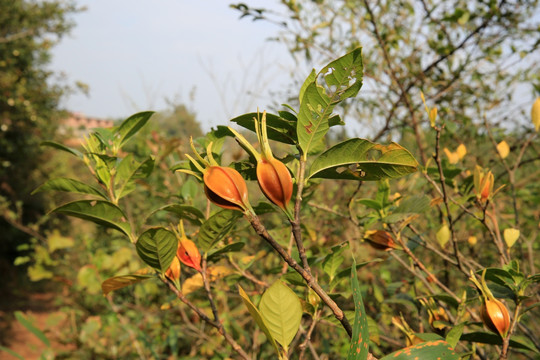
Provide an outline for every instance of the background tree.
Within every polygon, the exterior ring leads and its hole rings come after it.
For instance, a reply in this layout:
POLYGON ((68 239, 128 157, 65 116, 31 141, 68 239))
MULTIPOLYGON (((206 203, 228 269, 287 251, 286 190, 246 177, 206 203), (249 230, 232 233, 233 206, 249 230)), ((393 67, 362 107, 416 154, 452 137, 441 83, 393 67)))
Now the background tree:
POLYGON ((4 235, 0 247, 0 257, 12 258, 14 246, 29 235, 21 232, 31 233, 35 230, 27 226, 44 213, 43 198, 39 196, 30 196, 30 192, 41 183, 51 169, 48 165, 50 158, 38 145, 45 138, 53 138, 62 113, 59 107, 59 102, 69 89, 55 81, 55 74, 47 69, 50 58, 50 50, 64 35, 68 34, 74 24, 69 16, 78 10, 73 1, 0 0, 0 105, 0 215, 0 232, 4 235), (15 230, 14 224, 20 228, 15 230))
POLYGON ((481 123, 485 115, 491 124, 518 127, 526 120, 535 92, 540 94, 540 58, 538 49, 540 45, 540 9, 537 1, 480 0, 476 1, 402 0, 373 1, 369 0, 317 1, 303 0, 295 1, 281 0, 277 10, 249 8, 249 3, 232 5, 245 16, 257 20, 266 19, 280 25, 278 39, 284 41, 293 55, 310 63, 320 63, 358 46, 363 46, 365 73, 364 97, 348 109, 353 117, 369 128, 370 137, 377 140, 389 134, 404 135, 412 130, 421 162, 425 163, 428 155, 425 150, 427 145, 421 130, 422 124, 426 124, 419 92, 423 90, 427 101, 437 103, 441 117, 453 121, 451 132, 472 133, 475 129, 469 125, 481 123))

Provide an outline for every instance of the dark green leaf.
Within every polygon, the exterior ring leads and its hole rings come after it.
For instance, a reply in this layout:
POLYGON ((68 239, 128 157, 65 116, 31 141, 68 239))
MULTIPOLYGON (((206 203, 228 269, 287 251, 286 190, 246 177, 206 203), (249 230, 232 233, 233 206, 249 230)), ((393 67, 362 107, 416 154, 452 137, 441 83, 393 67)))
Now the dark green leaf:
POLYGON ((108 201, 96 200, 80 200, 74 202, 68 203, 53 210, 50 212, 56 212, 91 221, 100 225, 115 229, 123 233, 129 237, 131 232, 130 225, 125 220, 125 215, 119 207, 108 201))
POLYGON ((137 252, 143 261, 150 266, 164 273, 169 267, 173 259, 176 255, 178 246, 178 240, 174 233, 162 227, 158 227, 156 228, 151 228, 140 235, 137 241, 136 246, 137 252))
POLYGON ((199 209, 189 205, 177 204, 169 204, 171 205, 166 205, 153 211, 148 217, 148 218, 160 211, 166 211, 177 215, 180 219, 184 219, 189 221, 195 225, 201 225, 204 218, 204 215, 199 209))
POLYGON ((213 246, 226 236, 232 229, 238 219, 242 216, 242 212, 231 210, 222 210, 212 216, 202 224, 197 239, 197 244, 201 252, 207 252, 211 250, 213 246))
POLYGON ((221 256, 222 255, 231 252, 237 252, 241 250, 245 245, 245 243, 241 242, 237 242, 225 246, 225 247, 216 250, 208 254, 208 258, 207 256, 208 261, 214 261, 218 260, 221 256))
MULTIPOLYGON (((470 332, 472 333, 462 334, 461 339, 464 341, 481 343, 495 345, 502 345, 502 341, 501 337, 497 334, 490 333, 484 332, 470 332)), ((537 352, 537 351, 533 344, 530 343, 530 341, 526 340, 522 337, 513 335, 510 341, 510 347, 512 348, 528 350, 537 352)))
POLYGON ((356 263, 353 257, 353 264, 351 268, 351 285, 355 308, 355 317, 353 325, 353 331, 349 350, 347 360, 365 360, 368 358, 369 350, 369 328, 362 298, 360 287, 358 280, 356 268, 356 263))
POLYGON ((98 196, 106 200, 106 197, 100 190, 95 188, 80 181, 74 179, 64 178, 57 178, 49 180, 40 186, 31 193, 33 194, 44 191, 58 191, 76 193, 94 195, 98 196))
MULTIPOLYGON (((267 113, 266 116, 268 138, 282 143, 291 144, 295 144, 296 135, 295 132, 295 127, 288 121, 273 114, 267 113)), ((255 118, 257 118, 257 113, 248 113, 232 119, 230 120, 238 124, 238 125, 255 132, 255 118)), ((262 116, 261 112, 258 116, 262 116)))
POLYGON ((409 174, 417 170, 418 163, 408 151, 396 143, 385 145, 376 144, 364 139, 354 138, 345 141, 334 146, 323 153, 314 161, 310 169, 308 178, 320 178, 367 181, 396 178, 409 174))

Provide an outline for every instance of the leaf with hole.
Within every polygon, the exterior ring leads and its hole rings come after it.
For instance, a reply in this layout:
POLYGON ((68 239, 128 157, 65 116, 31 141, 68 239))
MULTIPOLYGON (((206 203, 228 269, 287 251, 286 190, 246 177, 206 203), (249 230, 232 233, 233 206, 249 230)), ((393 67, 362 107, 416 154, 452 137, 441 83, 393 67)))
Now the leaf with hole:
POLYGON ((370 181, 395 178, 398 178, 416 171, 418 167, 418 163, 408 150, 395 143, 384 145, 377 144, 365 139, 355 138, 344 141, 334 146, 324 152, 314 160, 309 170, 308 178, 319 178, 349 180, 366 181, 370 181))

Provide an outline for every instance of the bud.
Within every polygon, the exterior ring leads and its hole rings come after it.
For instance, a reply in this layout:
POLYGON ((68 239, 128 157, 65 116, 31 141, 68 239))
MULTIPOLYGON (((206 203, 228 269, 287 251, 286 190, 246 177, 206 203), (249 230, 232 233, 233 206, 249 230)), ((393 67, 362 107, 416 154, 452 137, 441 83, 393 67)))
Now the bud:
POLYGON ((365 232, 364 239, 366 241, 375 249, 387 251, 392 250, 395 246, 395 242, 391 234, 386 231, 380 230, 371 230, 365 232))
POLYGON ((179 280, 181 272, 181 267, 180 262, 177 256, 175 256, 171 264, 167 270, 166 269, 165 276, 167 277, 173 281, 179 280))
POLYGON ((485 172, 480 166, 476 166, 474 174, 474 181, 475 189, 477 197, 480 201, 485 202, 493 193, 494 177, 491 171, 485 172))
POLYGON ((199 251, 193 241, 192 241, 184 237, 179 240, 179 244, 177 252, 177 256, 181 262, 185 265, 195 269, 200 272, 202 267, 200 266, 201 260, 201 256, 199 251))
POLYGON ((499 334, 503 338, 505 338, 507 334, 510 327, 510 323, 509 314, 507 309, 504 304, 497 299, 493 298, 494 299, 486 299, 482 306, 481 311, 481 316, 484 323, 490 330, 494 332, 499 334))
POLYGON ((215 204, 223 208, 228 209, 244 211, 250 208, 248 198, 248 194, 246 182, 242 177, 239 172, 232 168, 217 166, 210 166, 204 171, 203 180, 205 185, 204 189, 208 199, 215 204))

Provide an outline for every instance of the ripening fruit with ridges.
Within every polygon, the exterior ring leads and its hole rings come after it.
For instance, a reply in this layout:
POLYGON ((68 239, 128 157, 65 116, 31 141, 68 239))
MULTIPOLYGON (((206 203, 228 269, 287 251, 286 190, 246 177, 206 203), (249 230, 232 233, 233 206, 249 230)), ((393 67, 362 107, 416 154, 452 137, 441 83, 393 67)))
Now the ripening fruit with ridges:
POLYGON ((203 179, 205 186, 205 192, 209 200, 222 208, 243 211, 249 208, 248 194, 246 182, 242 177, 239 172, 232 168, 217 166, 210 166, 204 171, 203 179))
POLYGON ((507 334, 510 327, 510 321, 509 314, 507 309, 503 303, 496 299, 487 299, 482 306, 481 310, 481 314, 484 324, 492 331, 499 334, 501 337, 505 338, 507 334))
POLYGON ((175 256, 171 264, 165 273, 165 276, 174 281, 179 279, 180 277, 181 271, 181 267, 180 262, 177 256, 175 256))
POLYGON ((293 188, 293 181, 288 169, 282 162, 274 158, 262 159, 258 162, 256 171, 259 185, 265 196, 276 205, 285 210, 292 196, 293 188))
POLYGON ((201 256, 199 251, 194 242, 186 238, 181 238, 179 244, 177 251, 177 256, 181 262, 185 265, 195 269, 200 272, 201 270, 201 256))

